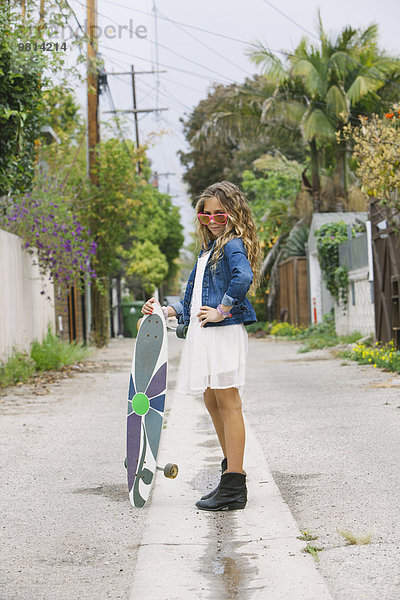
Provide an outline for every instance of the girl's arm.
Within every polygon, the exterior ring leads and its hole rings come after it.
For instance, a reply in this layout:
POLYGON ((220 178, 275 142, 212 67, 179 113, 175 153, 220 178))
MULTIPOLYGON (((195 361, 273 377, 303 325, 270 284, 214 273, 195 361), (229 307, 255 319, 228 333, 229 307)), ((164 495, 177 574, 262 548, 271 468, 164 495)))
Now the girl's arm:
POLYGON ((228 308, 243 302, 253 280, 253 274, 243 242, 240 238, 234 238, 225 245, 224 252, 229 264, 231 275, 231 279, 227 289, 221 301, 221 305, 228 308))
MULTIPOLYGON (((152 304, 158 301, 153 297, 146 301, 141 310, 142 314, 150 314, 154 311, 153 310, 152 304)), ((179 315, 178 314, 174 307, 169 305, 167 308, 168 312, 168 317, 171 317, 179 315)), ((179 303, 175 303, 181 305, 181 301, 179 303)), ((183 307, 182 310, 183 312, 183 307)))

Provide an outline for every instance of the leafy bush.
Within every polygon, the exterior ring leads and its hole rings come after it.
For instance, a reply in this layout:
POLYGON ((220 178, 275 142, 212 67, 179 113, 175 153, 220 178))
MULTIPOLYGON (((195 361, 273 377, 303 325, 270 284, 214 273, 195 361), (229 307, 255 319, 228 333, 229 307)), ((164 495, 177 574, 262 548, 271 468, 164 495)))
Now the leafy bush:
POLYGON ((287 322, 281 322, 283 323, 278 323, 274 325, 271 329, 271 334, 281 337, 286 337, 297 338, 304 330, 303 328, 295 326, 287 322))
POLYGON ((265 330, 265 327, 267 323, 263 321, 258 321, 256 322, 246 326, 246 329, 248 333, 253 333, 260 330, 265 330))
POLYGON ((35 341, 32 346, 31 353, 31 357, 36 365, 36 369, 40 371, 49 370, 55 370, 65 365, 70 365, 87 357, 89 350, 81 345, 75 343, 71 344, 65 342, 56 337, 49 329, 46 337, 42 343, 35 341))

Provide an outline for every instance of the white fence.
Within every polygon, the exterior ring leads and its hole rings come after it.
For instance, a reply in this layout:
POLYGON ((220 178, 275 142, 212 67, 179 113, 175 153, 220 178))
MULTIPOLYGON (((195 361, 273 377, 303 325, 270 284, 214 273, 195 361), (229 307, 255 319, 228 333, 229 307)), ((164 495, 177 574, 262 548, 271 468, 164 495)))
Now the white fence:
POLYGON ((350 334, 357 331, 364 335, 374 335, 374 311, 372 282, 368 278, 369 272, 368 267, 364 267, 350 271, 349 272, 348 306, 344 314, 342 308, 335 303, 335 325, 337 335, 342 336, 350 334))
POLYGON ((48 280, 44 281, 40 275, 38 267, 34 263, 33 257, 22 248, 21 239, 16 236, 0 229, 0 360, 6 359, 12 352, 14 348, 20 351, 28 351, 34 339, 41 341, 47 332, 49 323, 54 330, 55 321, 54 300, 54 287, 48 280), (42 295, 41 291, 46 291, 42 295))

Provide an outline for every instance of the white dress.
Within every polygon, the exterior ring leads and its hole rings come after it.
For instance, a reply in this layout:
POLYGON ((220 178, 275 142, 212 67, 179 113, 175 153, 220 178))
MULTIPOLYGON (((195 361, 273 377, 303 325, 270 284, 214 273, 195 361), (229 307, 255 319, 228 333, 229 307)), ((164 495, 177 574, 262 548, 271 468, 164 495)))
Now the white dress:
POLYGON ((214 389, 237 387, 240 393, 244 387, 248 344, 248 334, 243 324, 238 324, 219 326, 201 327, 199 319, 197 315, 202 304, 202 291, 203 277, 206 265, 210 252, 204 254, 198 259, 192 298, 190 322, 183 348, 177 377, 176 392, 184 394, 197 395, 202 394, 207 387, 214 389))

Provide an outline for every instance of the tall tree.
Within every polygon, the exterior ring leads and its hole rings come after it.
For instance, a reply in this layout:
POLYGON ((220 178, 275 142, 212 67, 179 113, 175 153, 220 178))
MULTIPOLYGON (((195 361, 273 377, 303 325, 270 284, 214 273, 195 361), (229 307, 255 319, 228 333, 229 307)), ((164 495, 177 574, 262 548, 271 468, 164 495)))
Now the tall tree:
POLYGON ((253 161, 261 155, 269 151, 279 150, 290 158, 303 160, 305 156, 304 147, 298 126, 285 122, 283 118, 271 119, 267 122, 262 119, 263 104, 271 96, 275 86, 264 77, 256 75, 253 79, 247 78, 243 84, 225 86, 219 85, 212 90, 206 99, 201 101, 185 123, 185 134, 192 150, 188 153, 181 153, 181 161, 187 170, 183 179, 188 182, 192 197, 196 196, 209 184, 222 179, 229 179, 238 185, 242 179, 242 173, 247 169, 251 169, 253 161))
POLYGON ((320 177, 319 148, 332 145, 335 155, 335 174, 336 194, 339 198, 347 196, 347 182, 346 143, 339 140, 336 135, 348 121, 357 119, 360 112, 370 111, 382 104, 377 92, 399 78, 399 60, 388 56, 378 48, 378 29, 376 25, 372 25, 364 30, 357 30, 347 26, 336 38, 331 38, 327 35, 319 18, 319 44, 310 43, 304 36, 292 55, 288 53, 288 59, 285 64, 261 44, 255 49, 248 50, 250 57, 257 65, 261 65, 266 76, 277 84, 273 99, 265 104, 264 111, 265 115, 283 112, 295 123, 300 123, 303 136, 310 148, 312 186, 315 211, 319 210, 320 177))

